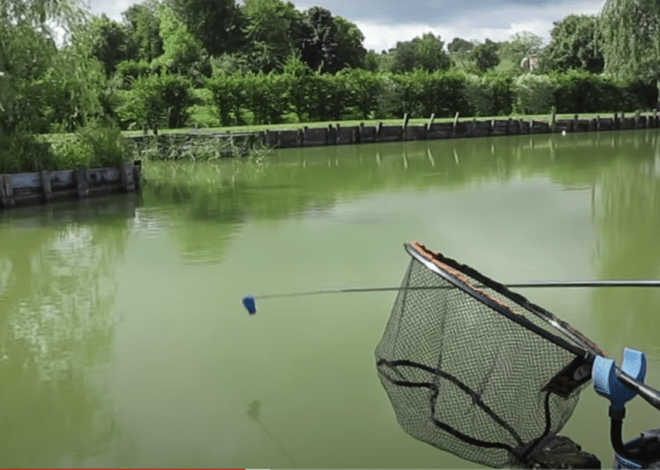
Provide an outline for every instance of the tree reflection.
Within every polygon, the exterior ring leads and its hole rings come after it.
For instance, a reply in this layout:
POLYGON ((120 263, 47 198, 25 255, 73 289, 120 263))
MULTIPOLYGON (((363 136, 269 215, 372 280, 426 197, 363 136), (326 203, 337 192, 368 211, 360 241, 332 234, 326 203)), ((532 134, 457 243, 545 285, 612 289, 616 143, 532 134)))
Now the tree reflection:
MULTIPOLYGON (((660 153, 656 153, 656 160, 638 163, 620 164, 601 175, 596 187, 594 217, 600 232, 597 249, 595 254, 600 277, 604 279, 620 278, 643 279, 654 279, 660 276, 660 171, 660 153)), ((593 292, 594 304, 602 335, 609 340, 622 341, 627 345, 644 350, 660 351, 657 346, 657 311, 660 306, 660 289, 653 288, 611 289, 598 289, 593 292)))
POLYGON ((220 262, 228 242, 246 219, 268 223, 289 217, 332 208, 340 202, 382 192, 462 187, 468 184, 505 183, 523 177, 543 177, 565 187, 592 187, 600 173, 621 160, 640 161, 656 146, 656 132, 650 130, 616 133, 496 137, 492 139, 462 139, 286 149, 277 151, 262 159, 234 159, 217 163, 151 162, 146 168, 148 183, 144 190, 144 213, 165 212, 172 220, 168 230, 179 245, 185 258, 192 262, 220 262), (629 156, 631 146, 637 150, 629 156))
POLYGON ((116 288, 112 269, 117 260, 123 256, 127 242, 129 218, 133 217, 135 200, 131 197, 113 199, 4 213, 0 225, 0 263, 3 283, 0 287, 0 428, 0 463, 4 466, 58 466, 65 458, 70 462, 80 462, 102 451, 119 433, 110 406, 92 383, 90 370, 108 362, 114 329, 113 304, 116 288))

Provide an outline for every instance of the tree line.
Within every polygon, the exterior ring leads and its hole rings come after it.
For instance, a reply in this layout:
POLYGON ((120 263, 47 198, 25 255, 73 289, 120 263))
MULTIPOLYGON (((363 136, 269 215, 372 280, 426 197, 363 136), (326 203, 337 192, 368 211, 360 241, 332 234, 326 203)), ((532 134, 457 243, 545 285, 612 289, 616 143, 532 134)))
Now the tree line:
POLYGON ((356 24, 321 7, 312 7, 301 12, 285 0, 245 0, 241 5, 234 0, 145 0, 129 7, 117 22, 104 15, 89 15, 80 0, 9 0, 3 2, 0 33, 0 140, 17 139, 28 143, 27 135, 75 131, 101 119, 105 124, 124 127, 157 124, 168 127, 337 119, 430 114, 487 115, 546 111, 552 104, 567 112, 605 111, 656 107, 660 62, 660 5, 650 0, 608 0, 599 15, 570 15, 553 25, 549 44, 531 32, 521 32, 502 42, 454 38, 448 43, 430 31, 381 52, 365 49, 364 36, 356 24), (539 60, 529 71, 530 56, 539 60))

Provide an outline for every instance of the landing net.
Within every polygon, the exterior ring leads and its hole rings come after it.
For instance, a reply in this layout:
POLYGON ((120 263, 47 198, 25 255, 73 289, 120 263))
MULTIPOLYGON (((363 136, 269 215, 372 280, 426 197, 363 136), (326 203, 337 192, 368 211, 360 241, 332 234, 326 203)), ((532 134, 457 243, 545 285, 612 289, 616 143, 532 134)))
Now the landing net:
POLYGON ((472 269, 414 242, 405 248, 412 257, 383 336, 376 350, 378 374, 391 401, 398 421, 402 428, 413 437, 465 459, 491 467, 519 467, 528 464, 536 452, 559 432, 571 416, 581 392, 590 380, 592 359, 597 355, 608 356, 597 345, 547 311, 472 269))

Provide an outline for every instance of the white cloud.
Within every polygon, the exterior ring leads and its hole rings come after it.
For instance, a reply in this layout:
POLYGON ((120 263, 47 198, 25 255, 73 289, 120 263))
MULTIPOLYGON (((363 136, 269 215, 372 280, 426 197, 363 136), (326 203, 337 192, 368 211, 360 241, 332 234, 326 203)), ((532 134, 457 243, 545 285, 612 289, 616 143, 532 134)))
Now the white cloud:
POLYGON ((442 24, 425 24, 421 23, 401 24, 384 24, 368 21, 355 21, 365 36, 365 47, 379 52, 395 46, 398 41, 406 41, 430 31, 439 36, 447 43, 456 37, 483 42, 486 38, 496 41, 506 40, 516 33, 523 31, 529 31, 542 37, 546 43, 550 40, 550 32, 554 21, 558 21, 570 14, 598 14, 606 0, 584 1, 560 5, 556 4, 543 7, 530 8, 518 6, 514 6, 496 11, 489 11, 479 17, 464 18, 442 24), (484 26, 489 23, 495 26, 484 26))

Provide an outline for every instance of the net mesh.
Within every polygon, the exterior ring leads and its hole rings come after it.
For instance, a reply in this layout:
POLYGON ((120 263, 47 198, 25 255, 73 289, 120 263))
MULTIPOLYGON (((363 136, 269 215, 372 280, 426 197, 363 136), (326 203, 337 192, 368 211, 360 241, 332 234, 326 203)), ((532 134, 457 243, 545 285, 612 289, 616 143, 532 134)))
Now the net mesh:
MULTIPOLYGON (((558 433, 572 414, 585 382, 565 397, 542 389, 577 355, 505 316, 502 312, 473 297, 413 258, 408 268, 381 341, 376 350, 379 377, 391 401, 398 421, 402 428, 413 437, 468 460, 492 467, 519 466, 526 464, 534 450, 558 433)), ((596 354, 605 355, 598 347, 555 317, 475 272, 441 262, 435 253, 434 264, 462 285, 475 287, 498 305, 548 331, 562 340, 596 354), (563 327, 557 329, 533 311, 563 327)), ((418 250, 428 258, 430 253, 418 244, 418 250)))

